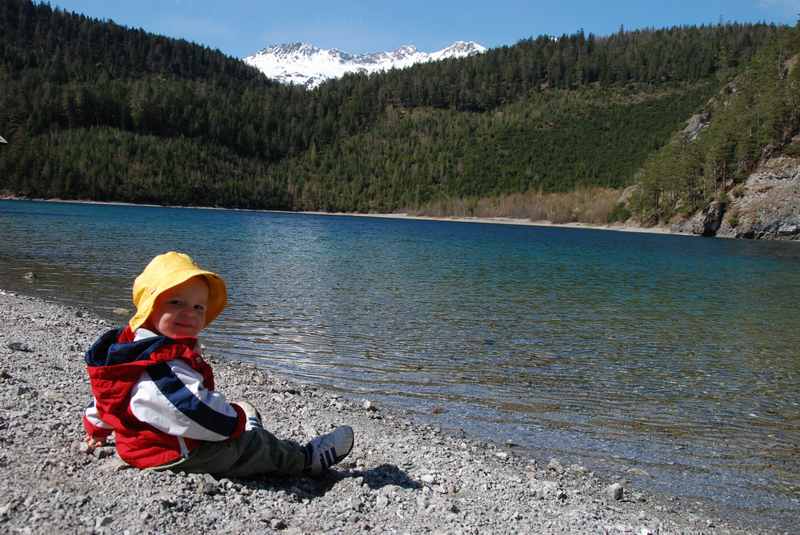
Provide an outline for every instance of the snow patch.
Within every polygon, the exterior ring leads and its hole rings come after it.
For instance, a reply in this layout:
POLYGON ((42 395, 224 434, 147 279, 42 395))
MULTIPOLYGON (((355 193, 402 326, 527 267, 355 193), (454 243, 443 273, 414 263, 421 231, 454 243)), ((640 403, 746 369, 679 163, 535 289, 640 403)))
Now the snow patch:
POLYGON ((368 74, 384 71, 394 68, 403 69, 418 63, 465 57, 485 52, 486 48, 476 42, 458 41, 443 49, 430 53, 422 52, 412 45, 404 45, 393 51, 364 54, 351 54, 335 49, 321 49, 307 43, 293 43, 270 46, 253 55, 244 58, 244 62, 257 68, 268 77, 283 83, 301 85, 311 89, 330 79, 339 78, 348 73, 358 72, 368 74))

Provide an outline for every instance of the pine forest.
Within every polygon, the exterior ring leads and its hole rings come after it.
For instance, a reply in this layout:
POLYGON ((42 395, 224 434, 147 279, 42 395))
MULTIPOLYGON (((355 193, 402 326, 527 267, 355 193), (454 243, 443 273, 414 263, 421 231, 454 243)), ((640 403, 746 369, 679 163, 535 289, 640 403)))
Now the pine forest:
POLYGON ((799 70, 786 67, 800 49, 800 29, 763 24, 727 24, 627 31, 601 37, 578 30, 571 35, 534 37, 472 57, 425 64, 375 75, 348 75, 312 90, 275 83, 239 60, 203 46, 73 14, 25 0, 3 0, 0 9, 0 133, 9 143, 0 146, 0 194, 31 197, 270 209, 375 212, 418 210, 458 200, 463 207, 515 195, 565 193, 594 188, 617 190, 640 183, 634 211, 654 223, 729 194, 767 145, 783 146, 800 125, 799 70), (700 143, 689 144, 681 135, 689 116, 710 112, 721 117, 700 143))

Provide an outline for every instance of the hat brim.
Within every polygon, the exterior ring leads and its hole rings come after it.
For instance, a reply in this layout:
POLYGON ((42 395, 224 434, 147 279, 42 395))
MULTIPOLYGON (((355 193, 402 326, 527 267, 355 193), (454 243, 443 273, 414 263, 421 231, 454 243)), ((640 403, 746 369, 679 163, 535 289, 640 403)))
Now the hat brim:
POLYGON ((206 311, 204 327, 211 323, 222 311, 225 307, 227 302, 227 294, 225 284, 221 277, 212 272, 195 268, 189 268, 170 273, 151 293, 140 300, 136 313, 128 322, 131 330, 135 331, 145 323, 152 312, 158 297, 166 291, 179 285, 194 277, 201 276, 206 280, 209 287, 209 299, 206 311))

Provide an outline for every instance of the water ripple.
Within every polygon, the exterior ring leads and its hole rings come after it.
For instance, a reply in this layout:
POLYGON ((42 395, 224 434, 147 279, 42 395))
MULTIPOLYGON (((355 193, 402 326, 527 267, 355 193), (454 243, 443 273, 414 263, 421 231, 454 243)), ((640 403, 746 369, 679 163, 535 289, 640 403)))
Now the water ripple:
POLYGON ((754 243, 601 232, 196 210, 0 202, 0 221, 5 237, 0 249, 0 285, 91 306, 108 316, 115 307, 127 307, 132 278, 152 256, 166 249, 189 250, 201 263, 224 274, 231 290, 229 308, 208 332, 206 343, 217 352, 252 361, 300 380, 403 406, 435 421, 464 428, 477 435, 579 459, 615 470, 638 469, 646 473, 647 485, 685 496, 711 497, 720 503, 776 516, 799 507, 800 494, 800 321, 796 313, 800 295, 800 248, 796 244, 754 243), (33 285, 21 278, 29 270, 39 274, 33 285))

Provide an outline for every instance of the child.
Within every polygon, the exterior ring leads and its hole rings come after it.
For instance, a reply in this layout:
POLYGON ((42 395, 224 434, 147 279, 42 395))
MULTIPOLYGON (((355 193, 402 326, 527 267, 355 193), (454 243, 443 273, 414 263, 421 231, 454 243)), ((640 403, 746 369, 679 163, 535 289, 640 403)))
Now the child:
POLYGON ((133 296, 136 313, 124 328, 107 332, 90 348, 85 357, 94 399, 85 412, 83 420, 90 448, 103 445, 107 437, 114 431, 117 452, 124 461, 135 467, 209 473, 219 477, 252 477, 264 475, 318 475, 350 454, 354 441, 352 428, 343 426, 312 440, 305 446, 286 440, 281 440, 262 428, 259 413, 247 402, 230 403, 215 389, 212 370, 200 355, 197 334, 221 313, 226 303, 226 285, 218 275, 201 269, 185 254, 169 252, 154 258, 134 281, 133 296))

